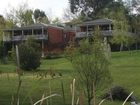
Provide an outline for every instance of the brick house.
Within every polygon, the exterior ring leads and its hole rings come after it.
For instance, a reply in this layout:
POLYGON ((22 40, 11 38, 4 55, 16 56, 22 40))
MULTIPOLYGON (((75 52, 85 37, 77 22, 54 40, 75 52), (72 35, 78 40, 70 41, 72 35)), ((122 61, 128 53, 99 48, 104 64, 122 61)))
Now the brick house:
POLYGON ((95 27, 98 26, 99 26, 101 33, 103 37, 111 37, 112 36, 113 24, 112 20, 108 19, 98 19, 96 20, 83 22, 77 26, 81 27, 80 28, 80 31, 78 32, 76 32, 76 34, 75 38, 78 39, 84 38, 87 37, 91 37, 89 36, 94 35, 95 27))
POLYGON ((27 40, 28 37, 31 36, 35 38, 40 44, 40 45, 42 49, 42 57, 46 56, 49 52, 57 53, 63 51, 65 47, 68 43, 70 41, 74 41, 78 43, 79 41, 80 40, 87 37, 91 37, 91 35, 94 35, 94 30, 96 26, 99 26, 102 36, 108 38, 106 39, 110 39, 112 37, 113 33, 113 21, 109 19, 99 19, 91 21, 90 21, 79 23, 81 24, 67 24, 63 27, 58 26, 54 25, 40 23, 22 27, 16 27, 12 29, 5 29, 3 32, 3 40, 8 49, 10 49, 11 46, 22 42, 23 41, 27 40))
POLYGON ((65 40, 64 33, 64 29, 63 27, 59 27, 54 25, 50 25, 41 23, 37 23, 39 24, 34 24, 29 26, 21 27, 17 27, 10 29, 5 29, 3 32, 3 40, 5 44, 7 47, 7 48, 12 46, 13 45, 21 43, 23 41, 27 40, 27 38, 31 36, 36 39, 39 44, 40 42, 41 49, 42 47, 42 57, 43 57, 48 54, 46 53, 53 52, 59 52, 63 50, 65 45, 64 46, 65 40))

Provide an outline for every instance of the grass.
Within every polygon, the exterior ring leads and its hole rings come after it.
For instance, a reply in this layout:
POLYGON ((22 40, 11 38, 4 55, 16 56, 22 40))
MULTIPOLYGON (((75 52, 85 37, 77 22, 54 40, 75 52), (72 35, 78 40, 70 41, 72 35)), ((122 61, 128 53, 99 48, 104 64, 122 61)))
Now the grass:
MULTIPOLYGON (((25 72, 24 76, 22 78, 22 83, 20 93, 20 105, 30 105, 31 99, 34 103, 35 102, 41 98, 44 93, 49 96, 50 92, 50 86, 51 88, 51 93, 55 93, 62 94, 61 83, 61 81, 63 81, 65 94, 66 100, 67 105, 70 105, 71 101, 70 84, 71 83, 73 78, 74 78, 73 74, 75 73, 70 62, 67 59, 63 58, 57 58, 59 59, 43 60, 42 59, 42 64, 39 69, 40 69, 40 71, 35 73, 31 72, 25 72), (37 73, 42 72, 48 72, 50 68, 58 75, 59 72, 63 75, 62 77, 52 78, 50 76, 44 77, 43 78, 39 77, 37 79, 37 73)), ((134 95, 136 96, 139 101, 140 99, 140 83, 139 79, 140 75, 140 53, 139 51, 137 52, 132 52, 132 55, 128 52, 113 52, 112 55, 110 70, 114 81, 112 85, 117 85, 122 86, 126 88, 131 91, 134 91, 134 95)), ((10 105, 10 104, 12 97, 16 92, 18 83, 17 78, 17 74, 16 76, 15 71, 16 67, 11 63, 9 63, 5 65, 4 64, 0 64, 0 70, 3 74, 0 74, 0 105, 10 105)), ((55 97, 51 100, 45 101, 44 105, 50 105, 46 103, 51 103, 51 105, 59 105, 63 105, 63 97, 55 97)), ((105 105, 121 105, 122 102, 116 102, 118 101, 113 102, 105 101, 106 102, 102 104, 105 105)))

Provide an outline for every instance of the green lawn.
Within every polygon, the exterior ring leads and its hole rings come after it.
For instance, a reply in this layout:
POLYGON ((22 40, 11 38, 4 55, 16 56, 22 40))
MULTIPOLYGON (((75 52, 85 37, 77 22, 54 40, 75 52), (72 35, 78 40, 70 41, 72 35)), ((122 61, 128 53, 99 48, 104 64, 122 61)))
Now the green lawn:
MULTIPOLYGON (((39 69, 41 70, 35 73, 31 72, 25 72, 24 76, 22 76, 22 83, 20 91, 20 105, 31 105, 31 101, 35 102, 42 97, 43 94, 48 95, 51 93, 55 93, 62 94, 62 88, 61 82, 63 82, 65 94, 66 102, 67 105, 70 105, 71 101, 70 86, 70 82, 71 84, 75 72, 71 64, 67 59, 63 58, 57 58, 59 59, 43 60, 42 59, 42 64, 39 69), (45 77, 37 76, 37 74, 43 72, 43 73, 51 71, 56 74, 56 78, 53 78, 53 79, 49 76, 45 77), (58 77, 58 73, 62 73, 62 77, 58 77)), ((113 78, 113 82, 112 86, 117 85, 123 86, 131 91, 134 91, 134 95, 136 96, 139 101, 140 99, 140 79, 139 81, 140 75, 140 52, 134 52, 131 54, 128 52, 113 52, 112 55, 110 70, 113 78)), ((1 71, 0 78, 0 105, 11 105, 12 96, 16 94, 18 83, 18 79, 16 73, 15 75, 16 66, 13 65, 15 64, 9 63, 5 65, 4 64, 0 64, 0 73, 1 71)), ((63 97, 55 97, 50 100, 46 101, 43 105, 63 105, 63 97)), ((121 105, 122 102, 110 102, 106 101, 106 102, 101 105, 121 105)), ((99 92, 102 93, 104 92, 99 92)))

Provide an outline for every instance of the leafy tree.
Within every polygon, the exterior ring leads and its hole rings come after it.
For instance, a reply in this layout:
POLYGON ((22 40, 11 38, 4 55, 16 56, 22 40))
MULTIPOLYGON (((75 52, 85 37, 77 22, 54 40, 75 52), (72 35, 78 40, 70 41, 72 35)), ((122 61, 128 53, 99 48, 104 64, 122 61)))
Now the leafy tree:
POLYGON ((107 83, 111 82, 111 76, 109 70, 109 60, 108 51, 109 51, 106 46, 106 44, 104 44, 101 38, 101 35, 99 29, 97 29, 94 34, 93 38, 93 42, 90 42, 90 44, 88 39, 87 41, 87 39, 81 42, 76 54, 75 54, 73 58, 72 63, 76 71, 80 81, 84 84, 84 88, 86 92, 85 92, 88 99, 88 105, 91 105, 92 99, 93 99, 94 104, 92 105, 96 105, 96 94, 97 90, 101 89, 101 87, 104 87, 107 83))
POLYGON ((74 56, 76 53, 76 49, 73 41, 70 41, 66 47, 65 50, 65 56, 68 60, 72 62, 73 58, 74 60, 74 56))
MULTIPOLYGON (((114 43, 120 45, 120 51, 122 51, 125 43, 126 43, 127 39, 125 38, 127 38, 127 34, 128 28, 126 25, 127 24, 123 22, 125 21, 120 21, 122 20, 118 21, 115 21, 113 25, 114 25, 114 29, 113 34, 112 43, 114 43)), ((119 14, 118 16, 120 16, 119 14)))
POLYGON ((34 23, 32 16, 33 15, 33 11, 31 9, 27 9, 27 11, 26 9, 21 17, 23 20, 23 21, 22 25, 25 26, 30 25, 34 23))
POLYGON ((132 13, 133 15, 134 9, 137 13, 138 15, 140 13, 140 9, 139 4, 140 6, 140 0, 126 0, 125 2, 127 3, 125 3, 127 8, 129 9, 131 15, 132 13))
POLYGON ((127 34, 129 34, 128 30, 129 32, 128 28, 129 29, 128 25, 128 21, 124 13, 124 9, 119 8, 121 9, 120 10, 115 12, 111 12, 111 13, 110 17, 111 16, 113 20, 113 28, 114 28, 112 41, 110 41, 114 44, 116 44, 120 45, 120 51, 122 51, 124 46, 127 46, 128 43, 131 44, 127 41, 131 41, 129 40, 128 39, 129 35, 127 34))
POLYGON ((1 15, 0 16, 0 41, 2 41, 2 35, 3 33, 2 28, 3 30, 6 24, 4 17, 1 15))
POLYGON ((29 25, 34 23, 32 16, 33 16, 33 12, 32 9, 29 9, 28 4, 24 3, 17 8, 12 8, 9 13, 6 14, 7 20, 8 20, 14 24, 14 25, 23 26, 29 25))
POLYGON ((134 34, 133 36, 131 35, 127 35, 126 40, 126 44, 125 44, 129 51, 131 50, 131 46, 135 43, 136 43, 136 40, 134 34))
POLYGON ((53 21, 52 19, 52 23, 55 24, 60 24, 61 22, 61 21, 57 16, 53 21))
POLYGON ((75 14, 71 12, 70 8, 66 8, 64 11, 64 16, 63 17, 64 21, 67 21, 65 22, 70 21, 71 21, 79 18, 79 14, 75 14))
POLYGON ((35 70, 39 67, 41 63, 40 64, 41 56, 41 52, 39 46, 35 41, 33 38, 29 38, 26 42, 21 44, 20 46, 19 44, 19 51, 20 65, 21 69, 26 70, 35 70))
POLYGON ((100 12, 105 8, 111 3, 115 0, 69 0, 70 4, 71 11, 74 13, 78 13, 79 11, 83 16, 92 17, 90 18, 95 18, 99 12, 100 12))
POLYGON ((119 14, 119 19, 120 17, 121 19, 120 14, 122 14, 122 12, 125 17, 129 16, 129 11, 127 7, 125 6, 123 2, 119 1, 116 1, 111 3, 107 6, 109 7, 107 7, 101 11, 98 15, 100 15, 97 17, 102 18, 107 18, 111 19, 116 20, 118 19, 119 21, 118 16, 119 14), (117 14, 118 15, 115 14, 116 12, 117 14))
POLYGON ((138 15, 135 14, 134 16, 134 14, 130 16, 129 19, 129 24, 131 27, 131 32, 135 33, 138 37, 136 38, 140 39, 139 37, 140 33, 140 15, 136 14, 138 15))
POLYGON ((39 9, 35 9, 33 14, 34 16, 35 22, 38 23, 42 23, 40 22, 46 23, 50 23, 48 18, 45 13, 45 12, 39 9))
POLYGON ((120 45, 120 51, 122 51, 125 43, 127 41, 126 38, 127 37, 123 31, 119 31, 114 34, 112 40, 110 41, 114 44, 120 45))

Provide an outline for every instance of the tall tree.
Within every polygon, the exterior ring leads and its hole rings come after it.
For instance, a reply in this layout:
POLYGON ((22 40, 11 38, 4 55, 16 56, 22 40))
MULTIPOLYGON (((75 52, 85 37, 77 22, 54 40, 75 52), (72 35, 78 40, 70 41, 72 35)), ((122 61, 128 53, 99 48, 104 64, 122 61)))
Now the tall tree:
POLYGON ((43 11, 39 9, 35 9, 33 15, 34 13, 34 18, 36 23, 41 23, 41 22, 45 23, 49 23, 49 20, 44 11, 43 11))
POLYGON ((57 16, 53 21, 52 19, 52 23, 55 24, 60 24, 61 22, 61 21, 57 16))
POLYGON ((123 9, 121 9, 115 12, 112 11, 110 16, 111 16, 114 21, 113 22, 114 27, 112 28, 114 28, 112 42, 113 43, 120 45, 120 51, 122 51, 125 45, 127 48, 129 46, 130 48, 130 44, 133 44, 130 42, 133 42, 130 37, 131 37, 129 31, 129 27, 127 17, 126 17, 123 9))
MULTIPOLYGON (((127 7, 126 7, 122 1, 115 1, 111 3, 110 3, 107 8, 103 9, 98 15, 100 15, 97 17, 102 18, 107 18, 115 20, 119 20, 117 16, 118 15, 120 15, 123 11, 123 15, 127 17, 129 15, 129 11, 127 7), (117 15, 114 14, 117 13, 117 15)), ((120 19, 120 16, 119 17, 120 19)))
POLYGON ((14 25, 23 26, 29 25, 34 23, 32 16, 33 16, 33 12, 30 8, 29 10, 28 4, 24 3, 17 8, 13 8, 6 14, 7 16, 6 15, 7 20, 13 23, 14 25))
POLYGON ((140 3, 140 0, 125 0, 126 7, 129 9, 131 15, 131 12, 133 14, 134 10, 138 15, 140 12, 140 5, 139 7, 140 3))
POLYGON ((75 14, 71 12, 70 8, 69 7, 64 10, 64 14, 63 19, 66 21, 70 21, 78 18, 79 16, 79 14, 75 14))
POLYGON ((26 9, 28 10, 25 10, 21 17, 22 19, 22 25, 24 26, 25 25, 26 26, 34 23, 32 16, 33 15, 33 11, 30 9, 26 9))
POLYGON ((1 15, 0 16, 0 42, 2 39, 2 33, 3 35, 2 29, 4 29, 6 24, 4 17, 1 15))
POLYGON ((69 0, 70 4, 71 11, 74 13, 80 12, 81 14, 87 17, 93 18, 97 18, 96 17, 98 14, 100 12, 104 9, 111 3, 115 0, 69 0))
POLYGON ((108 56, 108 52, 109 52, 108 47, 106 47, 107 44, 104 43, 103 40, 101 39, 101 34, 100 34, 99 28, 97 29, 96 30, 93 37, 93 42, 89 42, 88 38, 87 40, 84 40, 82 42, 80 42, 80 47, 77 49, 77 51, 75 51, 75 49, 70 51, 74 51, 75 55, 73 53, 70 52, 70 60, 72 61, 72 63, 76 71, 77 71, 77 75, 75 76, 80 77, 77 79, 80 80, 83 85, 88 100, 88 105, 96 105, 96 92, 97 92, 97 90, 102 89, 100 87, 102 87, 103 88, 105 86, 105 84, 107 84, 108 82, 112 82, 110 81, 111 80, 111 76, 109 71, 109 56, 108 56), (94 104, 92 104, 92 99, 94 104), (72 56, 74 55, 74 57, 71 57, 72 56))

